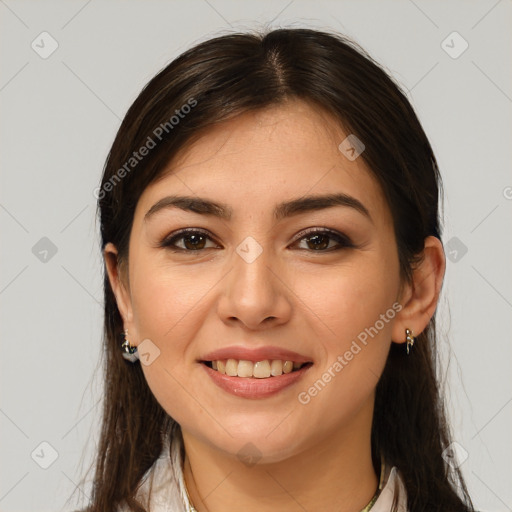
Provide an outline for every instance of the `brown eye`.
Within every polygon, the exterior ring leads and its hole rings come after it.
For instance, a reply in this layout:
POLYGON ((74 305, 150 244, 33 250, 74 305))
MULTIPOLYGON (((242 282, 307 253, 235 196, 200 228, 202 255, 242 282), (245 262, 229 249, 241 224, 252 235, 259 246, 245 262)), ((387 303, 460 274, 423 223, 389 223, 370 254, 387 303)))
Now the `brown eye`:
POLYGON ((184 240, 184 245, 186 249, 193 250, 199 250, 204 248, 206 241, 206 237, 203 235, 192 234, 190 235, 186 235, 181 238, 184 240))
POLYGON ((199 251, 213 247, 218 247, 205 232, 194 230, 185 230, 174 234, 161 242, 160 247, 166 247, 177 252, 190 252, 199 251), (214 245, 207 246, 208 240, 214 245))
POLYGON ((297 241, 300 249, 308 250, 312 252, 328 252, 346 248, 355 247, 351 241, 347 236, 337 232, 329 230, 320 230, 316 229, 302 234, 303 236, 297 241), (305 243, 305 247, 300 245, 305 243))
POLYGON ((317 250, 321 250, 326 249, 329 245, 330 236, 323 234, 318 234, 310 237, 306 237, 307 243, 310 249, 317 250))
MULTIPOLYGON (((296 242, 300 249, 308 250, 312 252, 328 252, 345 248, 354 247, 350 239, 343 234, 328 230, 311 230, 303 236, 296 242), (299 247, 305 242, 306 247, 299 247)), ((175 252, 198 252, 210 248, 219 248, 207 233, 194 229, 190 229, 175 233, 161 242, 160 247, 166 247, 175 252), (214 245, 208 246, 208 242, 214 245)))

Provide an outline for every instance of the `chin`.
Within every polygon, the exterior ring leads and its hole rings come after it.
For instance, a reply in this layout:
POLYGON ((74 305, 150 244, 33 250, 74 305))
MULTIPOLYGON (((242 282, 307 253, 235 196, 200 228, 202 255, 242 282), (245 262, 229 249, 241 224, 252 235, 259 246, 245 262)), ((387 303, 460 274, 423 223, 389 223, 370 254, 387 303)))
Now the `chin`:
POLYGON ((307 444, 306 432, 300 425, 283 427, 284 422, 279 425, 279 421, 285 418, 286 414, 277 422, 275 413, 270 419, 267 414, 266 418, 261 417, 248 420, 247 415, 243 416, 243 422, 223 424, 229 433, 223 430, 217 431, 215 436, 212 436, 212 431, 202 432, 201 436, 206 443, 225 454, 236 458, 247 465, 260 464, 270 464, 280 462, 289 458, 300 452, 302 447, 307 444))

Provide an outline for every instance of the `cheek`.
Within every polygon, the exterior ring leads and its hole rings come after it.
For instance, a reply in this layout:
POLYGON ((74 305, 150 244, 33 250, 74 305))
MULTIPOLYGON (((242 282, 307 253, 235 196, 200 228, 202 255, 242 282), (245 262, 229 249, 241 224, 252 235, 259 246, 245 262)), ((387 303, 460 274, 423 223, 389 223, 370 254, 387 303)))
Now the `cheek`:
POLYGON ((140 259, 135 263, 134 257, 133 272, 130 278, 134 319, 139 340, 150 339, 158 348, 158 356, 149 365, 141 364, 147 382, 156 399, 169 414, 178 422, 190 422, 191 418, 200 426, 204 414, 207 423, 207 414, 198 401, 190 398, 200 395, 194 384, 198 371, 205 371, 197 365, 188 364, 191 357, 190 351, 195 347, 190 342, 198 337, 198 333, 211 306, 208 294, 220 278, 212 272, 197 278, 197 272, 192 266, 179 268, 158 264, 153 261, 140 259))
POLYGON ((310 310, 308 317, 315 327, 313 331, 324 352, 320 367, 301 390, 305 393, 299 401, 304 404, 314 400, 319 412, 326 407, 330 408, 339 403, 344 405, 339 414, 353 410, 371 394, 376 385, 384 367, 391 342, 392 327, 398 305, 395 301, 399 290, 399 279, 398 264, 390 251, 390 258, 381 253, 378 259, 375 254, 366 254, 367 262, 349 267, 335 269, 319 278, 302 280, 298 294, 310 310))
POLYGON ((142 364, 143 360, 141 356, 141 366, 148 385, 156 399, 165 411, 173 417, 178 423, 194 421, 201 422, 201 410, 194 410, 195 401, 189 397, 197 395, 197 390, 191 385, 194 381, 190 373, 190 368, 184 366, 189 339, 195 336, 197 328, 196 312, 193 307, 197 300, 194 293, 178 293, 181 284, 179 279, 170 280, 165 275, 153 271, 146 274, 143 286, 139 287, 136 296, 134 292, 134 316, 140 340, 149 339, 158 347, 157 356, 147 364, 142 364))
POLYGON ((360 334, 376 325, 380 335, 385 339, 391 339, 391 327, 395 312, 392 307, 397 297, 399 288, 399 279, 398 264, 394 259, 373 253, 364 255, 354 264, 335 267, 315 276, 304 274, 301 279, 297 279, 295 291, 301 302, 307 305, 308 315, 318 328, 318 332, 326 342, 326 346, 332 357, 332 351, 342 349, 360 334))
POLYGON ((140 338, 150 338, 163 345, 166 350, 170 348, 177 350, 181 347, 181 332, 186 328, 189 339, 194 333, 194 319, 203 308, 208 292, 215 284, 216 280, 214 275, 203 276, 199 280, 191 265, 179 268, 149 261, 141 261, 134 265, 135 271, 133 276, 132 297, 134 320, 138 329, 140 338))

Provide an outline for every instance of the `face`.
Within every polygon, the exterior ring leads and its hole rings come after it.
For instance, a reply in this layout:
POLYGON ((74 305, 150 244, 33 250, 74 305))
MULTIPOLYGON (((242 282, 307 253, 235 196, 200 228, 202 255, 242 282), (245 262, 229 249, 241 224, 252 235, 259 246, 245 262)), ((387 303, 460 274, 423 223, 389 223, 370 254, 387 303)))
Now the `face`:
POLYGON ((243 115, 216 127, 172 161, 164 177, 146 188, 137 205, 130 239, 128 269, 124 280, 125 290, 120 306, 131 343, 139 346, 144 374, 155 397, 186 435, 228 454, 235 454, 250 442, 267 461, 282 460, 338 433, 352 431, 357 421, 371 422, 374 392, 388 353, 399 300, 400 272, 391 215, 382 191, 360 157, 352 161, 337 147, 348 136, 332 118, 299 101, 243 115), (176 201, 178 195, 194 199, 176 201))

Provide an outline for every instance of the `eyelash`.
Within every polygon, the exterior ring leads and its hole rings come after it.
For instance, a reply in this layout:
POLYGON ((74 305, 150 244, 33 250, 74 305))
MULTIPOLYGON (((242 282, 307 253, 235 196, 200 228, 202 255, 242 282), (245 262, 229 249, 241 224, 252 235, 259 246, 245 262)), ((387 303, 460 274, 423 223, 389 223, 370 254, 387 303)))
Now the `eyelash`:
MULTIPOLYGON (((311 228, 300 233, 297 238, 293 243, 294 244, 308 238, 311 238, 316 235, 328 235, 330 238, 335 240, 339 245, 338 247, 321 250, 299 249, 314 252, 323 253, 337 251, 346 248, 351 248, 355 247, 351 240, 347 236, 336 231, 324 228, 311 228)), ((188 235, 199 235, 204 236, 213 241, 208 232, 197 228, 186 228, 170 235, 163 240, 159 246, 170 250, 177 253, 200 253, 212 247, 194 250, 179 248, 173 245, 179 240, 184 238, 188 235)))

